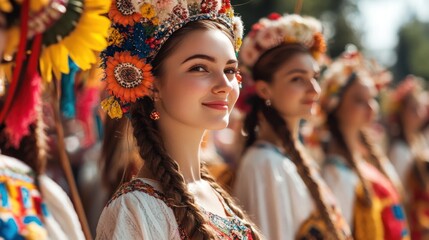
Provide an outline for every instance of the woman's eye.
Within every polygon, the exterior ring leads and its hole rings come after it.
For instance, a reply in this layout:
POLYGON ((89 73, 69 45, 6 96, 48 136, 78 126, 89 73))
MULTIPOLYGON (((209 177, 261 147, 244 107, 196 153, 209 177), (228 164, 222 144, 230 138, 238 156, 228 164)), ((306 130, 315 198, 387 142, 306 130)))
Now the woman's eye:
POLYGON ((234 68, 231 68, 227 69, 223 72, 226 74, 236 74, 238 70, 239 69, 234 68))
POLYGON ((291 81, 294 82, 298 82, 303 80, 303 78, 299 77, 294 77, 294 79, 293 77, 291 81))
POLYGON ((206 68, 205 67, 205 66, 198 65, 196 66, 191 67, 189 71, 194 72, 208 72, 206 68))

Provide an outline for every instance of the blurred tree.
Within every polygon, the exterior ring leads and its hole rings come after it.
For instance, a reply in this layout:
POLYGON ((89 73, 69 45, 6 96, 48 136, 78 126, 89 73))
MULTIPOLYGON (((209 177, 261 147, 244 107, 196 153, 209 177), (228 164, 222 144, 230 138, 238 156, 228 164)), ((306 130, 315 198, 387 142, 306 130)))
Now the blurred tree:
MULTIPOLYGON (((326 29, 326 33, 328 44, 328 49, 330 57, 336 57, 343 51, 346 44, 352 43, 360 47, 360 35, 350 22, 350 18, 358 15, 358 9, 356 5, 356 0, 303 0, 301 14, 312 16, 322 20, 326 29)), ((295 8, 296 0, 290 1, 292 0, 241 0, 232 2, 235 6, 235 11, 241 14, 246 28, 246 32, 251 28, 249 27, 261 18, 273 12, 286 13, 293 13, 295 8)))
POLYGON ((421 22, 414 18, 413 20, 403 25, 399 31, 399 40, 396 49, 397 57, 397 61, 393 68, 394 74, 398 77, 397 81, 403 79, 406 75, 411 74, 417 75, 429 80, 429 62, 428 58, 429 54, 429 23, 421 22))

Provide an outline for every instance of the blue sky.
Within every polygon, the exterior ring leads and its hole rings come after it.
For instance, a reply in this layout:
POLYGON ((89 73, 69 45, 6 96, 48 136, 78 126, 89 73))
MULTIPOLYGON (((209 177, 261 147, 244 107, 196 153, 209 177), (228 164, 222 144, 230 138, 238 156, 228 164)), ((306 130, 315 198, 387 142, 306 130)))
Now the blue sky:
POLYGON ((368 51, 367 54, 371 55, 386 65, 391 66, 396 60, 393 52, 398 40, 397 33, 398 30, 401 25, 409 20, 414 16, 423 21, 429 22, 429 0, 356 0, 361 14, 361 19, 354 21, 357 24, 355 25, 363 34, 363 44, 368 51))

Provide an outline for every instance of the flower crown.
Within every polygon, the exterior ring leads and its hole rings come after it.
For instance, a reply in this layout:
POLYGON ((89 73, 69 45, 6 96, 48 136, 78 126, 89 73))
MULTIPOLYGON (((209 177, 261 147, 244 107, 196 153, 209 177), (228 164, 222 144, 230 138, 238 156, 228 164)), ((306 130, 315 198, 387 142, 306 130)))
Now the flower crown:
POLYGON ((102 66, 105 70, 106 89, 111 96, 102 102, 102 108, 113 118, 119 118, 128 112, 130 104, 141 98, 150 94, 152 87, 153 79, 151 63, 162 46, 173 33, 189 22, 201 20, 216 20, 228 27, 233 35, 235 42, 235 50, 238 51, 242 42, 243 26, 240 18, 235 16, 229 0, 113 0, 109 15, 113 23, 109 31, 109 45, 102 53, 102 66))
POLYGON ((243 41, 243 45, 240 52, 240 61, 250 70, 262 54, 268 50, 278 46, 282 44, 299 43, 309 49, 315 59, 319 59, 320 55, 326 52, 326 47, 325 40, 322 33, 322 26, 320 22, 314 18, 310 17, 305 17, 295 14, 287 14, 282 16, 277 13, 272 13, 266 18, 260 19, 258 23, 254 24, 250 32, 243 41))
POLYGON ((355 45, 349 44, 346 49, 339 58, 332 62, 322 77, 322 94, 320 100, 321 106, 325 111, 330 112, 338 106, 343 89, 347 85, 351 78, 353 73, 357 73, 367 76, 372 80, 379 91, 390 82, 392 78, 391 73, 382 68, 376 61, 366 59, 358 50, 355 45))
POLYGON ((389 121, 393 122, 397 121, 396 116, 399 112, 406 97, 413 93, 417 93, 423 91, 423 84, 421 84, 425 81, 421 78, 413 75, 409 75, 399 83, 396 88, 392 90, 388 93, 383 96, 382 101, 383 104, 382 109, 387 117, 389 121))

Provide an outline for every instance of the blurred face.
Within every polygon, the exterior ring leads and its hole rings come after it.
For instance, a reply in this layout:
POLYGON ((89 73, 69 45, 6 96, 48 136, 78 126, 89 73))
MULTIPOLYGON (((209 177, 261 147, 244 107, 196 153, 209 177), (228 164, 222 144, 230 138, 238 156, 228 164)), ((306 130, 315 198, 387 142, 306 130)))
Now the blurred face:
POLYGON ((361 128, 373 122, 378 111, 378 104, 376 100, 377 92, 373 83, 370 79, 360 78, 355 81, 348 89, 346 89, 341 100, 341 102, 337 111, 337 116, 341 122, 351 127, 361 128))
POLYGON ((200 30, 189 33, 181 42, 163 64, 163 73, 161 78, 156 81, 155 85, 158 91, 155 95, 155 105, 161 116, 160 121, 171 121, 193 127, 204 129, 221 129, 227 127, 229 116, 238 97, 239 89, 238 83, 236 78, 237 66, 237 61, 232 43, 226 35, 219 30, 200 30))
POLYGON ((426 107, 424 103, 424 100, 421 95, 415 94, 416 95, 411 95, 406 99, 404 108, 402 110, 401 115, 403 124, 416 130, 418 130, 422 127, 426 120, 428 115, 426 107))
POLYGON ((267 83, 263 81, 258 81, 257 90, 264 99, 271 99, 272 105, 281 115, 285 117, 304 118, 310 116, 314 111, 315 105, 318 101, 321 90, 317 80, 319 73, 319 67, 310 54, 300 53, 295 55, 286 62, 275 72, 271 83, 267 83))

